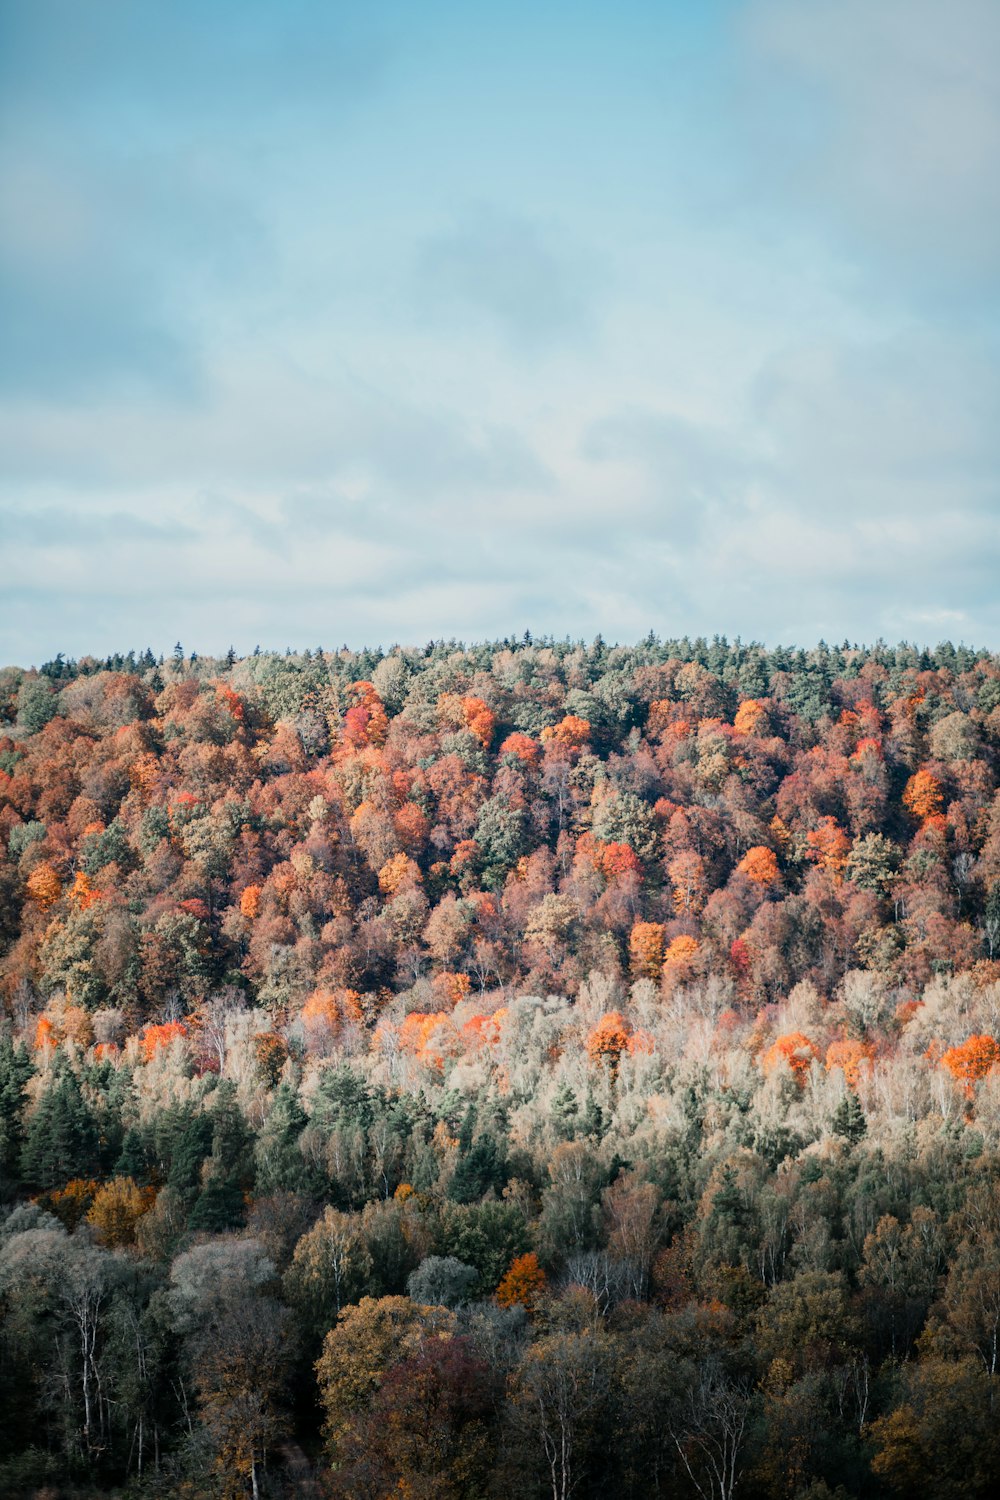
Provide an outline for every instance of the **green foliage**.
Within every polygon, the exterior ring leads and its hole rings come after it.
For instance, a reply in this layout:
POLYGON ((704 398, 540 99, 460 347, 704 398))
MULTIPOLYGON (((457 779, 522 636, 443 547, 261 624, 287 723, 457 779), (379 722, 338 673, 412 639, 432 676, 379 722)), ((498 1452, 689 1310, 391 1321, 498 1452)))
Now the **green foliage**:
POLYGON ((837 1106, 832 1119, 832 1130, 853 1145, 862 1139, 867 1129, 867 1123, 864 1112, 856 1094, 851 1090, 847 1090, 837 1106))
POLYGON ((16 825, 12 828, 8 837, 8 849, 12 860, 18 860, 23 852, 33 844, 44 839, 46 832, 46 827, 44 823, 38 820, 33 819, 16 825))
POLYGON ((48 680, 25 678, 18 692, 17 700, 18 724, 29 734, 36 734, 46 726, 55 716, 58 710, 58 695, 53 690, 48 680))
POLYGON ((28 1183, 43 1190, 57 1187, 74 1178, 90 1178, 99 1174, 101 1167, 99 1134, 94 1114, 84 1097, 77 1076, 67 1063, 59 1061, 27 1125, 22 1154, 22 1173, 28 1183))
POLYGON ((22 1148, 25 1138, 25 1123, 26 1085, 36 1071, 23 1043, 15 1044, 8 1028, 0 1028, 0 1202, 12 1196, 20 1177, 22 1148))

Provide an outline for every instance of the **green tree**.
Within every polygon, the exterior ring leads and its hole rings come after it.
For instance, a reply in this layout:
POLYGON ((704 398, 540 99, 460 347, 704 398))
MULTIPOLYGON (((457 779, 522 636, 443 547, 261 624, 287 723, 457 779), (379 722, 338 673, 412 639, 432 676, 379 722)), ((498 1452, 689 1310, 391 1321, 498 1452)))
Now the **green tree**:
POLYGON ((20 1178, 21 1154, 25 1137, 24 1113, 27 1082, 35 1072, 34 1066, 23 1043, 14 1045, 9 1029, 0 1030, 0 1202, 14 1194, 20 1178))
POLYGON ((100 1169, 99 1133, 94 1115, 83 1096, 79 1080, 67 1062, 60 1057, 54 1068, 52 1078, 28 1122, 22 1154, 23 1175, 30 1184, 41 1189, 51 1189, 74 1178, 96 1177, 100 1169))

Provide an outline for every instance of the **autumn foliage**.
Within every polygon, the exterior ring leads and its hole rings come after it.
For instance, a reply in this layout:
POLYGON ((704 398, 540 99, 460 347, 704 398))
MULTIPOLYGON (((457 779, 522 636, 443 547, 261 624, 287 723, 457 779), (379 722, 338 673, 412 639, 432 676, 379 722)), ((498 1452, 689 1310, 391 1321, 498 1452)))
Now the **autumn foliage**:
POLYGON ((780 878, 780 871, 774 852, 766 846, 755 846, 748 851, 739 862, 737 866, 738 871, 754 884, 763 887, 774 885, 780 878))
POLYGON ((762 1057, 762 1066, 765 1073, 770 1073, 780 1066, 785 1065, 790 1069, 797 1083, 801 1086, 813 1062, 819 1055, 819 1051, 815 1044, 801 1032, 793 1032, 778 1037, 762 1057))
POLYGON ((946 1049, 941 1055, 940 1062, 954 1078, 970 1090, 1000 1064, 1000 1043, 992 1035, 972 1035, 962 1044, 946 1049))
POLYGON ((1000 659, 964 648, 779 648, 650 638, 634 646, 540 640, 202 659, 183 653, 0 669, 0 1493, 367 1494, 438 1500, 474 1495, 743 1495, 749 1500, 922 1493, 993 1500, 999 1463, 996 1338, 1000 1248, 1000 659))
POLYGON ((663 963, 665 928, 661 923, 640 922, 634 925, 631 931, 629 942, 632 972, 637 977, 645 977, 655 980, 659 979, 663 963))
POLYGON ((503 1308, 522 1305, 530 1315, 534 1313, 547 1289, 548 1279, 534 1251, 515 1258, 496 1289, 496 1301, 503 1308))
POLYGON ((147 1061, 151 1060, 157 1051, 168 1047, 184 1038, 187 1034, 187 1028, 183 1023, 174 1021, 161 1024, 150 1025, 144 1028, 141 1034, 141 1043, 144 1056, 147 1061))
POLYGON ((903 793, 903 803, 914 818, 922 821, 939 814, 943 806, 943 797, 940 782, 928 769, 920 769, 908 780, 903 793))
POLYGON ((619 1011, 607 1013, 588 1034, 586 1040, 586 1050, 591 1061, 596 1064, 605 1064, 613 1071, 617 1069, 622 1053, 628 1049, 631 1030, 619 1011))

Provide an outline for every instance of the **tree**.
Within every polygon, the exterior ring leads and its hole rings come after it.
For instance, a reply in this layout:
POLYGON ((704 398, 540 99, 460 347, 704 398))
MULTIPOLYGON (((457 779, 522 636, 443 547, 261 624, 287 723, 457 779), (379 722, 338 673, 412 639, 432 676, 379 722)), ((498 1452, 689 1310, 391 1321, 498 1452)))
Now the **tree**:
POLYGON ((856 1144, 866 1133, 867 1123, 864 1111, 856 1095, 851 1089, 847 1089, 838 1104, 833 1116, 831 1124, 833 1132, 847 1140, 851 1145, 856 1144))
POLYGON ((60 898, 62 891, 62 884, 56 871, 50 863, 42 862, 33 869, 26 882, 26 892, 30 899, 43 911, 49 910, 60 898))
POLYGON ((923 822, 941 812, 943 805, 943 795, 940 781, 928 770, 924 767, 910 777, 903 792, 903 804, 916 820, 923 822))
POLYGON ((530 1316, 537 1311, 539 1304, 547 1289, 547 1278, 534 1251, 515 1258, 497 1288, 496 1299, 501 1308, 523 1306, 530 1316))
POLYGON ((78 1078, 67 1062, 60 1060, 56 1065, 50 1082, 28 1122, 22 1155, 24 1175, 28 1182, 42 1189, 53 1188, 71 1178, 88 1178, 98 1173, 100 1156, 98 1130, 93 1114, 84 1098, 78 1078))
POLYGON ((895 1492, 904 1496, 931 1494, 943 1500, 975 1500, 995 1494, 996 1477, 1000 1469, 1000 1442, 994 1416, 996 1396, 995 1382, 974 1359, 970 1357, 953 1362, 930 1358, 904 1368, 902 1402, 870 1425, 869 1433, 876 1446, 871 1469, 895 1492))
POLYGON ((407 1495, 414 1500, 461 1500, 484 1492, 493 1460, 492 1421, 496 1391, 490 1368, 474 1354, 468 1339, 452 1336, 426 1338, 386 1371, 366 1413, 354 1422, 340 1445, 342 1467, 333 1475, 333 1494, 353 1496, 407 1495))
POLYGON ((987 944, 989 957, 991 961, 1000 950, 1000 882, 995 882, 991 887, 984 906, 983 929, 987 944))
POLYGON ((284 1432, 283 1397, 293 1346, 289 1336, 289 1312, 268 1293, 275 1276, 273 1264, 253 1240, 216 1240, 195 1247, 179 1256, 171 1268, 169 1300, 176 1330, 184 1339, 188 1371, 196 1392, 201 1420, 214 1449, 216 1466, 226 1500, 241 1498, 248 1482, 257 1500, 260 1470, 266 1466, 268 1451, 284 1432))
POLYGON ((1000 1045, 994 1037, 986 1035, 972 1035, 963 1044, 949 1048, 941 1056, 941 1064, 964 1086, 967 1093, 971 1096, 975 1085, 1000 1063, 1000 1045))
POLYGON ((663 960, 665 929, 664 924, 651 922, 636 922, 632 928, 629 941, 632 971, 635 978, 648 978, 655 981, 659 979, 663 960))
POLYGON ((356 1305, 344 1308, 325 1338, 316 1371, 325 1418, 325 1436, 331 1457, 336 1461, 348 1443, 355 1423, 369 1408, 388 1370, 418 1348, 425 1332, 448 1333, 455 1329, 454 1315, 445 1309, 420 1306, 406 1297, 395 1296, 376 1299, 366 1296, 356 1305))
POLYGON ((468 1301, 478 1277, 476 1269, 450 1256, 444 1257, 431 1255, 425 1258, 407 1279, 407 1289, 412 1301, 427 1305, 437 1305, 454 1308, 468 1301))
POLYGON ((887 895, 900 864, 900 850, 890 839, 878 832, 871 832, 856 840, 852 846, 846 860, 845 871, 847 878, 862 889, 871 891, 880 896, 887 895))
POLYGON ((813 1061, 819 1055, 817 1046, 803 1033, 797 1031, 780 1036, 765 1053, 762 1059, 762 1065, 765 1073, 769 1073, 783 1064, 787 1064, 800 1087, 804 1085, 805 1080, 813 1061))
POLYGON ((86 1216, 100 1242, 110 1250, 134 1244, 138 1221, 151 1207, 155 1199, 155 1192, 149 1188, 140 1188, 130 1177, 117 1177, 99 1189, 86 1216))
POLYGON ((702 1500, 731 1500, 740 1479, 744 1440, 751 1411, 752 1387, 749 1381, 729 1372, 722 1357, 713 1350, 686 1365, 684 1393, 673 1407, 668 1418, 675 1447, 688 1477, 702 1500))
POLYGON ((49 679, 35 678, 26 678, 19 689, 17 697, 18 717, 20 724, 28 734, 35 734, 42 730, 53 718, 58 710, 58 695, 49 679))
POLYGON ((806 835, 806 856, 821 868, 840 880, 843 875, 851 848, 851 840, 832 816, 826 815, 820 819, 817 827, 806 835))
POLYGON ((552 1500, 567 1500, 580 1485, 598 1440, 599 1420, 605 1409, 611 1384, 612 1366, 610 1349, 601 1332, 590 1330, 579 1333, 558 1333, 544 1337, 529 1346, 513 1377, 512 1414, 527 1440, 538 1446, 546 1468, 552 1500))
POLYGON ((291 1084, 283 1082, 275 1090, 267 1118, 259 1133, 255 1149, 258 1189, 266 1193, 283 1189, 301 1190, 309 1185, 309 1171, 299 1143, 308 1119, 291 1084))
POLYGON ((743 856, 736 868, 753 884, 763 887, 772 886, 780 880, 780 872, 774 852, 765 846, 754 846, 743 856))
POLYGON ((20 1177, 21 1155, 25 1135, 24 1114, 27 1083, 36 1071, 23 1042, 15 1046, 9 1028, 0 1028, 0 1202, 13 1192, 20 1177))
POLYGON ((627 1049, 631 1032, 630 1028, 619 1011, 614 1011, 606 1014, 587 1035, 586 1044, 587 1053, 592 1062, 597 1065, 606 1064, 613 1075, 616 1072, 623 1052, 627 1049))
POLYGON ((366 1285, 371 1268, 371 1259, 355 1216, 339 1212, 329 1205, 313 1228, 299 1240, 284 1282, 286 1294, 309 1327, 320 1337, 334 1324, 343 1307, 360 1296, 366 1285))

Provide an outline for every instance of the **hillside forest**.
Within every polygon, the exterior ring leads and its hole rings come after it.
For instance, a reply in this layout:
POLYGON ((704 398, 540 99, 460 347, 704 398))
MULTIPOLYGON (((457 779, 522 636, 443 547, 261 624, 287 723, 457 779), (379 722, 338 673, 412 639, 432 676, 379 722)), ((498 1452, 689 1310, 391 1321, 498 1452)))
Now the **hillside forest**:
POLYGON ((962 647, 769 649, 721 639, 612 645, 524 639, 372 652, 87 657, 0 670, 0 1495, 48 1497, 357 1497, 361 1500, 631 1500, 978 1500, 1000 1490, 1000 657, 962 647))

